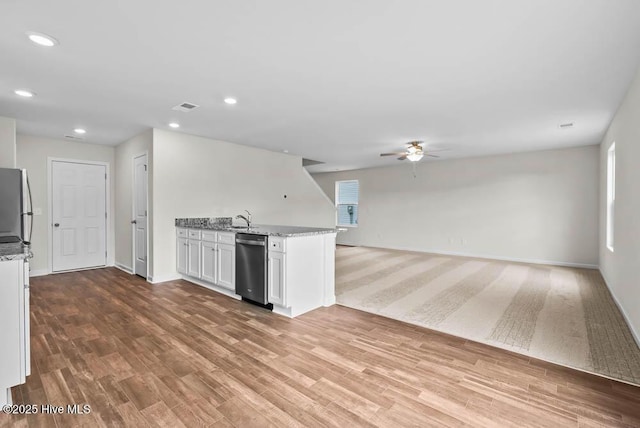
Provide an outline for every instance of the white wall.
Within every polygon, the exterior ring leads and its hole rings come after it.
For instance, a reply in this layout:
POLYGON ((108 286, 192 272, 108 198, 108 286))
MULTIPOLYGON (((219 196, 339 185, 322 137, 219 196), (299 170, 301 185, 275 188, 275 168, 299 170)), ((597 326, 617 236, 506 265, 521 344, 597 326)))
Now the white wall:
POLYGON ((0 168, 16 168, 16 124, 15 119, 0 117, 0 168))
POLYGON ((299 157, 178 133, 153 129, 153 215, 154 253, 152 273, 154 283, 175 276, 175 235, 174 218, 179 217, 200 217, 233 216, 243 213, 245 209, 251 211, 255 224, 274 224, 325 227, 334 227, 335 208, 303 168, 299 157))
POLYGON ((47 163, 49 157, 70 159, 82 161, 95 161, 108 162, 110 166, 111 209, 109 214, 107 244, 108 257, 106 262, 113 265, 114 255, 114 205, 113 201, 114 175, 114 147, 81 143, 22 135, 17 135, 17 167, 26 168, 29 174, 34 210, 40 209, 43 215, 33 216, 33 235, 31 240, 34 257, 31 262, 32 273, 43 274, 48 272, 49 248, 48 219, 48 190, 47 163))
MULTIPOLYGON (((150 225, 152 220, 152 174, 153 160, 152 156, 153 130, 150 129, 122 143, 115 148, 115 193, 114 197, 115 203, 115 263, 121 267, 133 271, 132 250, 133 235, 131 221, 133 217, 133 158, 146 152, 148 156, 148 187, 149 209, 148 216, 150 225)), ((153 258, 151 253, 152 245, 150 244, 147 257, 150 262, 153 258)), ((148 231, 150 243, 152 243, 152 230, 149 226, 148 231)))
POLYGON ((483 257, 596 266, 598 262, 598 146, 584 147, 455 160, 447 160, 417 164, 417 178, 413 177, 411 165, 407 162, 397 166, 313 175, 329 197, 334 198, 335 180, 360 179, 359 226, 338 234, 338 243, 430 252, 453 253, 483 257))
POLYGON ((640 134, 640 71, 636 76, 624 100, 612 122, 601 145, 600 158, 600 261, 601 271, 611 291, 626 317, 640 345, 640 134), (616 143, 616 188, 614 246, 614 253, 610 252, 606 246, 605 222, 606 218, 606 190, 607 152, 612 142, 616 143))

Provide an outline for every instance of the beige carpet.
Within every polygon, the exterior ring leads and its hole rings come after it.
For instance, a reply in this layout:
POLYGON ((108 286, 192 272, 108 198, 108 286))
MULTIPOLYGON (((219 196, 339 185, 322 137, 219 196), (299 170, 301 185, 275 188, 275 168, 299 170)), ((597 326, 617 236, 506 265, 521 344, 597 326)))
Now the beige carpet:
POLYGON ((336 258, 336 291, 338 304, 381 315, 507 349, 534 357, 640 385, 640 351, 598 271, 592 270, 528 264, 361 247, 339 247, 336 258))

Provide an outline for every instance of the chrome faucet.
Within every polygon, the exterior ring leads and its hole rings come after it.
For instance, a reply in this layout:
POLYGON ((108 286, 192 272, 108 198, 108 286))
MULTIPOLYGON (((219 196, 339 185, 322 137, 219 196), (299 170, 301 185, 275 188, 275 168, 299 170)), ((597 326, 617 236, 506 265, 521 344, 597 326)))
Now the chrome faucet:
POLYGON ((245 210, 247 214, 247 216, 242 215, 238 215, 234 218, 239 219, 237 218, 245 220, 247 223, 247 229, 250 229, 251 227, 251 213, 247 210, 245 210))

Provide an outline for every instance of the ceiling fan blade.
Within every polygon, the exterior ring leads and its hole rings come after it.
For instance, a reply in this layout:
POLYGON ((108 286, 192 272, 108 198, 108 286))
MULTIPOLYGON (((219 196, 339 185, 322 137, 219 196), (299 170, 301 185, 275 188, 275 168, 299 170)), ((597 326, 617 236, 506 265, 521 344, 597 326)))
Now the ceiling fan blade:
POLYGON ((407 155, 404 155, 402 156, 396 159, 400 160, 405 160, 407 157, 407 155))
POLYGON ((381 156, 392 156, 403 155, 406 153, 402 152, 397 152, 393 153, 383 153, 379 155, 381 156))
POLYGON ((440 156, 429 154, 425 155, 428 157, 440 158, 440 156))

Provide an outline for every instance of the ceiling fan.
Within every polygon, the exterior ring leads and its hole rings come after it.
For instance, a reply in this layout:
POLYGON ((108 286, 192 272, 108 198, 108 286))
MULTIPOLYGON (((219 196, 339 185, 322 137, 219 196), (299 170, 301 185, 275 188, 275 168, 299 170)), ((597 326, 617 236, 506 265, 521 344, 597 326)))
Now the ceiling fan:
POLYGON ((420 141, 414 141, 407 143, 408 146, 405 152, 382 153, 380 156, 399 156, 397 160, 403 160, 407 159, 412 162, 416 162, 421 160, 425 156, 438 158, 439 156, 431 154, 431 149, 428 154, 423 147, 424 142, 420 141))

